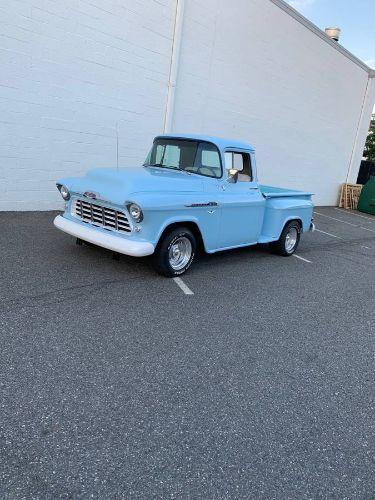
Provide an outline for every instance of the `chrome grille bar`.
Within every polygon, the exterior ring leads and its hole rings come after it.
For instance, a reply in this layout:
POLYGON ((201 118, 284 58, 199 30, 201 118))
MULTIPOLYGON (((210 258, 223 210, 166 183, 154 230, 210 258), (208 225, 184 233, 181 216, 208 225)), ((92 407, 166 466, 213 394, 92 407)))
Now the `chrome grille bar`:
POLYGON ((72 215, 87 223, 104 228, 111 231, 123 232, 127 233, 131 232, 131 227, 128 219, 125 213, 121 211, 106 207, 80 199, 75 199, 72 204, 72 215))

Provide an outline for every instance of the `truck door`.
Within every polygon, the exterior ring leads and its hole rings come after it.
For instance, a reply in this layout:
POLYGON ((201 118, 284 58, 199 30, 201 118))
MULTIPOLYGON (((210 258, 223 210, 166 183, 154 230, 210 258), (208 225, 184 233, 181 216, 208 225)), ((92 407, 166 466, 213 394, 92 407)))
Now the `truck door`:
POLYGON ((224 155, 225 167, 222 182, 219 187, 219 204, 221 208, 221 214, 219 234, 219 247, 224 248, 257 243, 260 235, 262 226, 265 206, 265 200, 259 189, 257 180, 253 176, 251 157, 250 152, 235 149, 227 150, 224 155), (232 179, 228 172, 238 171, 232 179))

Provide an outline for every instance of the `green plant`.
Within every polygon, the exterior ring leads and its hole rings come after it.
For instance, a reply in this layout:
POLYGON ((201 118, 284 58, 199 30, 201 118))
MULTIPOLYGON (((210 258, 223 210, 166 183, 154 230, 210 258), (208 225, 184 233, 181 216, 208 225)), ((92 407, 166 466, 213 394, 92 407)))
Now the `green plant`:
POLYGON ((364 157, 368 160, 375 161, 375 114, 373 114, 371 120, 370 127, 365 146, 364 153, 364 157))

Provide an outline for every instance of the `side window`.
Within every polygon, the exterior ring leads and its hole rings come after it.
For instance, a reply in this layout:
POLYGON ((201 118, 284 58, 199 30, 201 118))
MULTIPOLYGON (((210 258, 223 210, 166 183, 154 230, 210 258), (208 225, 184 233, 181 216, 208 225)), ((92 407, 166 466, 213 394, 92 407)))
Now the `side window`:
POLYGON ((231 152, 225 152, 224 156, 225 160, 225 166, 226 170, 229 170, 233 168, 233 153, 231 152))
POLYGON ((233 168, 241 172, 244 170, 244 162, 243 155, 238 153, 233 153, 233 168))
POLYGON ((242 153, 233 151, 226 151, 224 157, 225 155, 225 167, 227 170, 234 169, 238 171, 238 182, 248 182, 252 181, 251 159, 249 153, 242 153))

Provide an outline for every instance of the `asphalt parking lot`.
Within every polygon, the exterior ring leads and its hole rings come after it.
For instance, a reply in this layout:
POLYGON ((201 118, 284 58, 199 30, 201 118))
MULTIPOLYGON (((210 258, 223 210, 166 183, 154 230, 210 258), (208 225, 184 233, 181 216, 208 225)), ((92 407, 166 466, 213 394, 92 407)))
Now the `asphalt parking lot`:
POLYGON ((123 257, 115 262, 110 252, 91 246, 76 246, 73 238, 54 229, 52 222, 55 212, 0 213, 1 241, 0 321, 1 333, 0 368, 0 498, 337 498, 375 498, 374 384, 375 324, 375 217, 329 208, 317 208, 315 216, 318 231, 304 235, 296 257, 284 258, 270 254, 265 246, 201 257, 180 283, 155 275, 149 261, 123 257))

